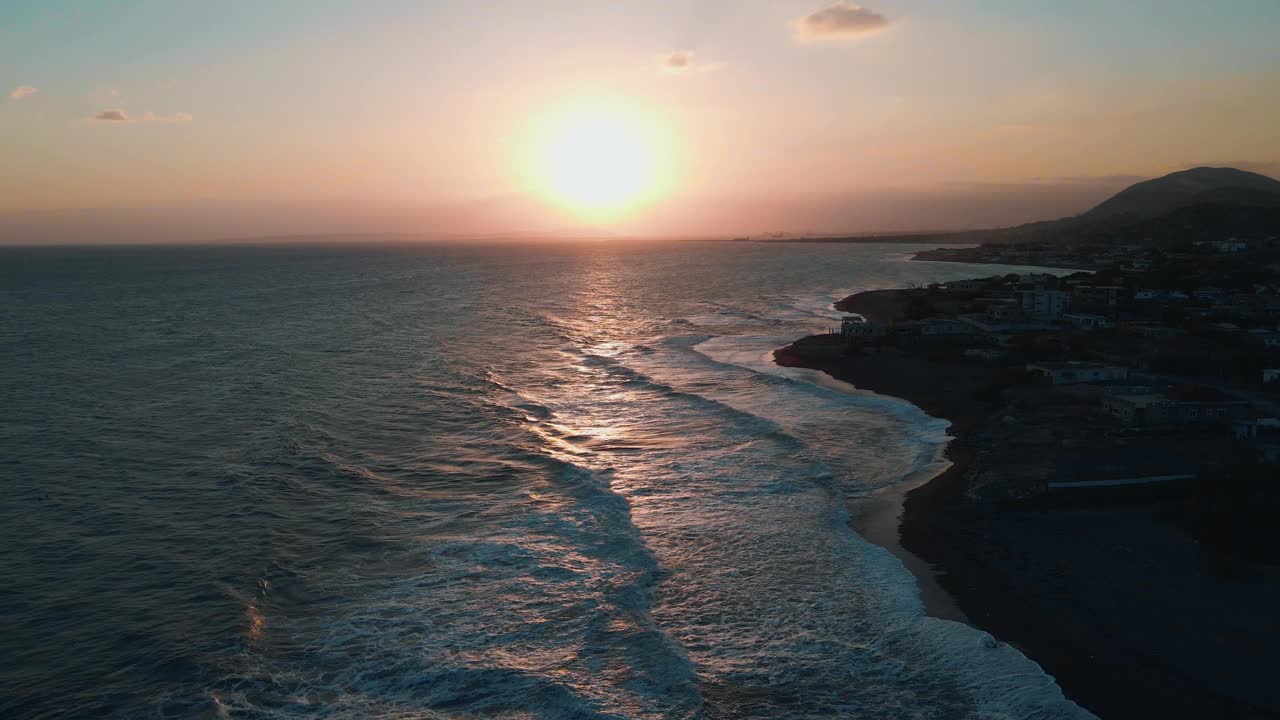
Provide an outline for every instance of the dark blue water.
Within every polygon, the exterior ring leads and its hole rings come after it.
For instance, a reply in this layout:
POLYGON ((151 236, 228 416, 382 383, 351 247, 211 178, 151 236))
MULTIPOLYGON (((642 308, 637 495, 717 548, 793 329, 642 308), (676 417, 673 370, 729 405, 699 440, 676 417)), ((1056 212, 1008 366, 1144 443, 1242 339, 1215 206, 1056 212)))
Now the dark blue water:
POLYGON ((114 717, 557 718, 1063 718, 1083 715, 1031 661, 966 626, 925 617, 912 578, 896 559, 848 530, 843 499, 882 488, 937 462, 944 426, 913 408, 768 362, 770 350, 834 322, 831 301, 851 291, 973 276, 967 266, 904 262, 904 246, 580 243, 559 245, 383 248, 0 249, 0 464, 0 717, 114 717))

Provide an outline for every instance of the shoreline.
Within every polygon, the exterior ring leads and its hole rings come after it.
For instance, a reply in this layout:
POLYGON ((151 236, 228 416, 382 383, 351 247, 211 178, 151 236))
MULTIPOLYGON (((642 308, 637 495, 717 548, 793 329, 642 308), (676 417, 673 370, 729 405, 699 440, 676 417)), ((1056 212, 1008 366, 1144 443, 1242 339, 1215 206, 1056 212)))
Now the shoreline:
POLYGON ((845 504, 849 526, 862 538, 886 550, 899 559, 915 579, 926 616, 973 625, 951 594, 942 587, 939 569, 905 548, 899 538, 907 494, 928 484, 956 466, 951 462, 948 467, 938 472, 921 471, 907 475, 902 481, 868 496, 847 498, 845 504))
MULTIPOLYGON (((913 575, 927 616, 961 622, 981 629, 962 608, 956 594, 944 587, 944 570, 908 547, 904 540, 908 505, 913 494, 926 491, 931 485, 955 485, 951 478, 962 479, 973 463, 971 455, 957 450, 957 425, 954 419, 900 389, 868 383, 866 379, 848 376, 808 362, 790 351, 789 346, 774 351, 774 362, 782 366, 817 370, 858 389, 910 404, 928 415, 948 422, 947 434, 949 438, 940 454, 947 466, 939 470, 919 470, 904 476, 901 480, 870 495, 845 498, 849 526, 860 536, 894 555, 913 575)), ((871 300, 872 306, 859 308, 863 315, 887 322, 888 315, 877 310, 873 303, 893 291, 878 290, 858 294, 871 300)))
MULTIPOLYGON (((951 465, 939 473, 918 473, 874 496, 846 500, 850 527, 865 539, 887 549, 913 573, 928 616, 964 622, 1014 646, 1053 677, 1068 698, 1101 717, 1279 718, 1271 701, 1260 706, 1223 693, 1224 682, 1187 674, 1187 666, 1159 658, 1160 648, 1148 646, 1140 630, 1123 637, 1132 616, 1119 609, 1101 615, 1092 593, 1101 585, 1109 592, 1124 593, 1125 554, 1146 545, 1173 558, 1187 551, 1174 539, 1162 535, 1150 504, 1066 508, 1049 502, 1029 505, 974 501, 967 496, 972 476, 982 468, 978 448, 967 437, 996 410, 972 397, 983 376, 905 353, 886 351, 868 356, 812 357, 797 351, 795 342, 773 352, 777 364, 818 370, 859 389, 899 399, 950 423, 944 456, 951 465), (1063 547, 1072 532, 1085 544, 1063 547), (1081 524, 1102 522, 1100 531, 1081 524), (1106 553, 1122 556, 1107 563, 1106 553)), ((886 323, 903 319, 896 289, 858 293, 837 303, 837 309, 863 315, 873 322, 886 323)), ((1152 606, 1150 616, 1161 619, 1171 610, 1152 606)), ((1188 578, 1175 575, 1175 586, 1188 578)))

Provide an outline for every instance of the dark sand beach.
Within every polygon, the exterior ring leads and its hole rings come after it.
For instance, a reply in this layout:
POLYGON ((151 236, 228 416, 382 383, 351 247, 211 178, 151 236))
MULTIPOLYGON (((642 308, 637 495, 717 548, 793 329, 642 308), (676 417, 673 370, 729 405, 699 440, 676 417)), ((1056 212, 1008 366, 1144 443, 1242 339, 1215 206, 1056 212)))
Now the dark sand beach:
MULTIPOLYGON (((851 503, 851 522, 861 534, 893 551, 917 575, 927 610, 935 616, 966 621, 1021 649, 1056 678, 1068 696, 1103 718, 1280 718, 1280 694, 1268 672, 1280 659, 1280 650, 1264 642, 1280 630, 1273 608, 1280 595, 1280 570, 1250 565, 1227 573, 1194 540, 1162 520, 1159 498, 1071 500, 1044 499, 1028 503, 976 502, 967 494, 972 477, 983 461, 970 436, 995 408, 979 399, 992 371, 981 366, 934 362, 916 354, 887 350, 872 354, 817 359, 797 352, 793 344, 774 353, 778 364, 817 369, 866 390, 907 400, 934 416, 950 421, 949 468, 929 480, 911 479, 898 491, 851 503)), ((902 319, 902 308, 895 291, 873 291, 849 297, 836 306, 878 322, 902 319)))

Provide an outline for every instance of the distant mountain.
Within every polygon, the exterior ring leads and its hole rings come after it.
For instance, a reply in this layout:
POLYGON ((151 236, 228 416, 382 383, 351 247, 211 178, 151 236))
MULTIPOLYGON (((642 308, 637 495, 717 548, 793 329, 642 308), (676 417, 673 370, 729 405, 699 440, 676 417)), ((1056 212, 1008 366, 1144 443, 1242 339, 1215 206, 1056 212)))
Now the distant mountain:
POLYGON ((883 243, 990 244, 1127 242, 1165 244, 1202 240, 1280 236, 1280 180, 1232 168, 1200 167, 1133 184, 1081 215, 996 229, 953 232, 887 234, 843 237, 769 238, 775 242, 820 243, 883 243))
POLYGON ((1140 220, 1163 216, 1189 205, 1208 203, 1224 205, 1266 206, 1280 198, 1280 181, 1261 175, 1232 168, 1199 167, 1171 174, 1130 186, 1077 218, 1087 222, 1122 219, 1140 220))
POLYGON ((1215 238, 1225 233, 1243 236, 1260 235, 1280 235, 1280 181, 1261 175, 1231 168, 1200 167, 1137 183, 1119 192, 1087 212, 1071 217, 1025 224, 1016 227, 968 233, 971 242, 1000 243, 1108 241, 1123 238, 1135 241, 1165 242, 1215 238))

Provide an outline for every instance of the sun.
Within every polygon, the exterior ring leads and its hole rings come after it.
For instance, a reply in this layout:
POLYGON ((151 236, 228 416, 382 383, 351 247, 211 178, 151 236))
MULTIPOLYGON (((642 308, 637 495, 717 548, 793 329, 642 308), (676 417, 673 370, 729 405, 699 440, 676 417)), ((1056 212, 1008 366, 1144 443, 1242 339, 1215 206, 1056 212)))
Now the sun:
POLYGON ((536 162, 539 187, 544 193, 581 214, 596 216, 615 215, 630 209, 657 195, 663 189, 665 148, 657 123, 639 111, 621 104, 580 106, 569 108, 559 113, 547 123, 536 162))

